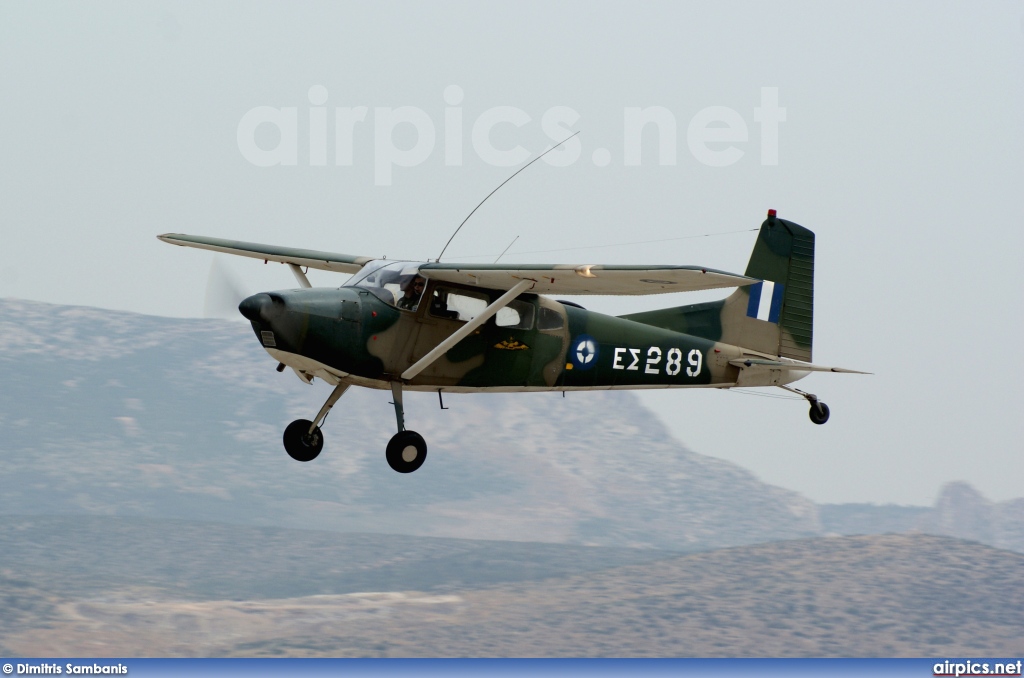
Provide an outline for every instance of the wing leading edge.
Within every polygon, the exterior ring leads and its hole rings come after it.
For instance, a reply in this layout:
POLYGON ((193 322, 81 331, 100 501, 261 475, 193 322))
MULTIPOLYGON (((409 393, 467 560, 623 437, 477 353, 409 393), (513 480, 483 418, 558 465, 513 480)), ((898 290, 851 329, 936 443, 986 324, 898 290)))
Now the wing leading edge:
POLYGON ((277 246, 182 234, 165 234, 157 236, 159 240, 172 244, 203 249, 230 254, 329 271, 352 274, 358 272, 364 264, 373 260, 373 257, 364 257, 313 250, 277 246))
MULTIPOLYGON (((488 264, 426 263, 418 265, 420 274, 426 278, 439 281, 472 285, 490 289, 509 290, 525 279, 533 283, 528 291, 539 294, 588 295, 641 295, 693 291, 743 286, 757 283, 758 279, 699 266, 659 265, 488 264)), ((157 239, 171 244, 353 275, 374 258, 183 234, 162 234, 157 239)))

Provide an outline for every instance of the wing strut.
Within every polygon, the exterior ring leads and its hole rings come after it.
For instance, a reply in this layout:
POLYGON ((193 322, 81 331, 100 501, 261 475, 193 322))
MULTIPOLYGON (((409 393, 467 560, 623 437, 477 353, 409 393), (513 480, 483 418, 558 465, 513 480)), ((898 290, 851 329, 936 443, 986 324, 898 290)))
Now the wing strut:
POLYGON ((297 264, 291 263, 287 263, 299 284, 303 288, 310 288, 312 287, 306 275, 297 264))
POLYGON ((407 381, 414 378, 460 341, 470 334, 512 301, 523 291, 535 284, 534 280, 522 280, 484 309, 481 313, 443 341, 418 361, 401 374, 401 378, 407 381))

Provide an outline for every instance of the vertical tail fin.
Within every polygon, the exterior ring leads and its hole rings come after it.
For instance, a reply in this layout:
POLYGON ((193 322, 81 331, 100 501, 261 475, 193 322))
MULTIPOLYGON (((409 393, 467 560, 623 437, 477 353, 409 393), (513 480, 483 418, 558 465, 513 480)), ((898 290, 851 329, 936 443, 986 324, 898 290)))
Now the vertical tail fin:
POLYGON ((745 274, 765 282, 738 289, 726 302, 723 312, 723 325, 734 324, 741 337, 730 343, 799 360, 811 361, 813 337, 814 260, 815 238, 813 232, 793 222, 777 218, 773 209, 762 225, 745 274), (746 301, 742 316, 732 306, 742 306, 746 301))
POLYGON ((811 362, 813 333, 814 233, 793 222, 778 218, 772 209, 762 226, 744 274, 763 281, 740 289, 724 300, 622 316, 628 319, 766 353, 811 362))

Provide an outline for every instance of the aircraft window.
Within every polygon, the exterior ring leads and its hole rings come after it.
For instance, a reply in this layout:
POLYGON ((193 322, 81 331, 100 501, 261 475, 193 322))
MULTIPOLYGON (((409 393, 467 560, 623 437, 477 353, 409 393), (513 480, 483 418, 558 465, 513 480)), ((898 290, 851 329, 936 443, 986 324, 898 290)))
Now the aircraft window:
POLYGON ((418 275, 418 264, 411 262, 388 262, 380 260, 367 263, 362 271, 353 278, 348 284, 368 290, 387 304, 414 311, 418 303, 418 297, 411 300, 406 299, 406 290, 418 275))
POLYGON ((532 328, 534 316, 534 307, 531 303, 519 300, 514 300, 505 307, 499 310, 495 317, 495 322, 497 326, 510 328, 527 330, 532 328))
POLYGON ((397 307, 401 309, 413 311, 417 310, 426 285, 426 280, 421 276, 417 274, 412 276, 404 276, 400 283, 401 296, 399 296, 397 303, 397 307))
POLYGON ((434 290, 430 310, 431 314, 438 317, 454 319, 467 322, 479 315, 490 303, 486 296, 467 293, 461 290, 455 290, 448 288, 441 287, 434 290))
POLYGON ((545 331, 561 330, 564 326, 563 316, 554 310, 549 308, 541 307, 538 322, 538 329, 545 331))

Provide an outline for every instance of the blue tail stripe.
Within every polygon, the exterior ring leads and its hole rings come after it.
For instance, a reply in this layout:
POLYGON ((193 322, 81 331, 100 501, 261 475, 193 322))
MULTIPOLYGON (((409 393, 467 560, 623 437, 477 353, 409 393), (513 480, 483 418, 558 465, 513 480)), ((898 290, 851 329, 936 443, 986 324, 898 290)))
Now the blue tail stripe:
POLYGON ((769 315, 769 321, 777 324, 779 321, 784 293, 784 285, 776 282, 773 294, 769 315))
POLYGON ((759 282, 748 287, 750 294, 747 313, 748 317, 756 318, 758 311, 763 283, 759 282))

